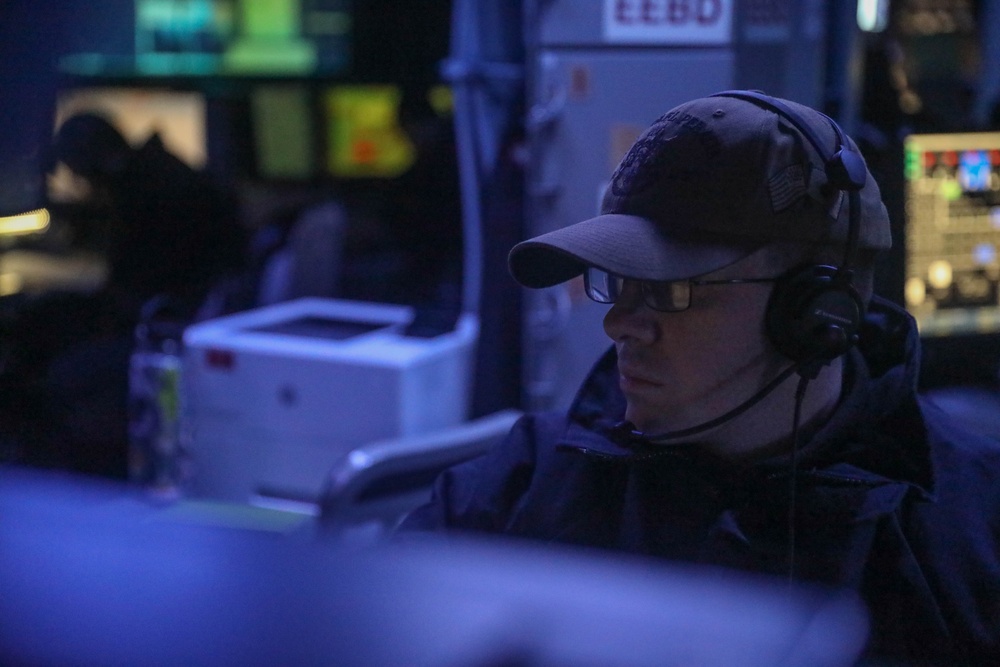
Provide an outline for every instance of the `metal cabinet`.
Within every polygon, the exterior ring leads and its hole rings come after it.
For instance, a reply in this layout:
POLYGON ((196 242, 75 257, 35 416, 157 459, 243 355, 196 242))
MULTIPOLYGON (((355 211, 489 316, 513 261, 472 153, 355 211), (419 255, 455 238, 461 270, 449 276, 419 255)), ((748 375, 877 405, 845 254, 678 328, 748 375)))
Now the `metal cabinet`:
MULTIPOLYGON (((525 232, 526 238, 595 216, 609 176, 638 134, 666 110, 688 99, 734 87, 752 88, 818 105, 823 79, 824 2, 816 0, 795 3, 787 0, 525 0, 527 98, 526 133, 529 156, 526 177, 525 232)), ((546 289, 527 291, 524 301, 524 396, 527 409, 565 408, 572 401, 580 382, 609 343, 600 323, 607 308, 588 301, 579 280, 546 289)))

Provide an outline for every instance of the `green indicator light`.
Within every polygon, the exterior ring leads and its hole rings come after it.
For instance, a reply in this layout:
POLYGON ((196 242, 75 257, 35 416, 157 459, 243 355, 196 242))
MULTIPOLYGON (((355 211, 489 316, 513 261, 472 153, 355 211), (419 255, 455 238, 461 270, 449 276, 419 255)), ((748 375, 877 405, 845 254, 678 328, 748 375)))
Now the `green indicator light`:
POLYGON ((908 180, 916 180, 922 176, 922 171, 920 166, 919 153, 912 151, 906 151, 905 156, 905 175, 908 180))

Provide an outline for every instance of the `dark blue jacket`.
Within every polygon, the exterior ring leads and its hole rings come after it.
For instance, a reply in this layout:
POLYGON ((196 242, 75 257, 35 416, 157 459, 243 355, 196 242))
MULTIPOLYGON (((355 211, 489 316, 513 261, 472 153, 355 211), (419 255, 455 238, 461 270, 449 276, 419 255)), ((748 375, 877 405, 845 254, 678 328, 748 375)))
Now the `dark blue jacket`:
POLYGON ((528 414, 517 423, 504 443, 482 457, 447 471, 437 481, 432 501, 406 518, 402 530, 471 530, 617 550, 785 576, 792 567, 796 578, 856 589, 868 603, 872 617, 871 655, 915 664, 1000 664, 1000 443, 963 430, 916 393, 919 341, 913 319, 894 306, 878 299, 872 305, 859 346, 847 356, 844 398, 830 420, 801 447, 795 480, 795 532, 789 530, 790 457, 782 457, 741 467, 713 458, 692 445, 656 446, 621 441, 612 427, 623 418, 625 401, 619 390, 613 348, 598 362, 567 414, 528 414))

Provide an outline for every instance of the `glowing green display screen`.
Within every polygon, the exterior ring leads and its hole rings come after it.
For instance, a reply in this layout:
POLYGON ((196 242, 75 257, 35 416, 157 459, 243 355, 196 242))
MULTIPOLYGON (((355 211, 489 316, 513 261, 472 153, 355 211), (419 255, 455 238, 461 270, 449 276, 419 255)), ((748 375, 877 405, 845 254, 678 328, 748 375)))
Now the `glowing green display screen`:
POLYGON ((141 73, 161 75, 332 75, 341 73, 349 67, 352 24, 349 0, 136 0, 136 67, 141 73))
POLYGON ((906 204, 905 261, 905 300, 908 311, 915 317, 923 336, 941 336, 1000 332, 1000 133, 911 134, 905 144, 906 204))

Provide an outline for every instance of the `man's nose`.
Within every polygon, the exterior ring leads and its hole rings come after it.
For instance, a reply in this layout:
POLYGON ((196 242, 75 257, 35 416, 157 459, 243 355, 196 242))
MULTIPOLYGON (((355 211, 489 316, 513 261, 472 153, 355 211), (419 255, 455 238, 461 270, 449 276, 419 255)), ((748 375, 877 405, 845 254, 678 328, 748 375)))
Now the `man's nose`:
POLYGON ((603 322, 605 332, 613 341, 618 342, 629 338, 644 342, 652 342, 655 338, 655 324, 651 315, 651 311, 645 303, 639 282, 626 282, 621 293, 605 316, 603 322))

